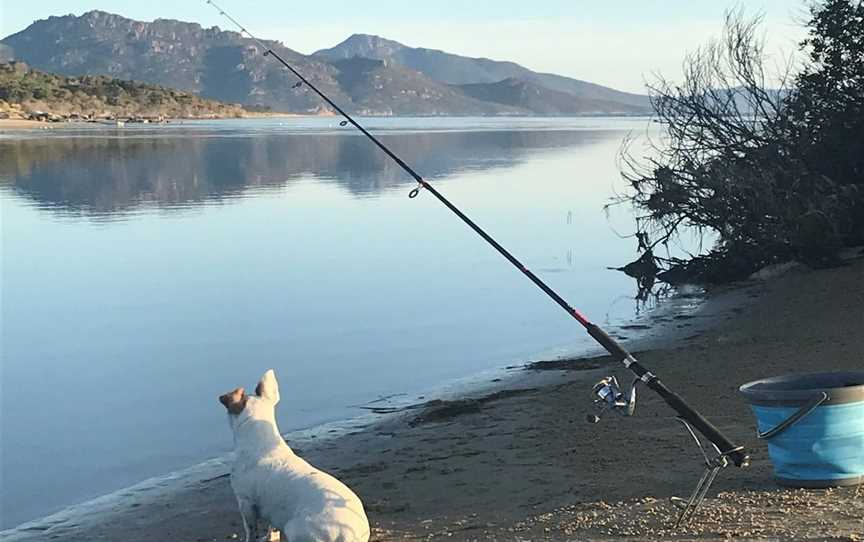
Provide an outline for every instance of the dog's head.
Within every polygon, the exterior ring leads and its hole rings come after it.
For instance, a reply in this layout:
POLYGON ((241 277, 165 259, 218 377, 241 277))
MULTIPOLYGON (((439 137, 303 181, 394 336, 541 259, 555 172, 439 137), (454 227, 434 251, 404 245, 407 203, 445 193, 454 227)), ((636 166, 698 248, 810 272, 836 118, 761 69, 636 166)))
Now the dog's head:
POLYGON ((275 405, 279 402, 279 394, 278 383, 274 371, 270 368, 262 377, 255 389, 255 395, 248 395, 244 388, 240 387, 220 396, 219 400, 226 408, 233 427, 234 420, 242 415, 257 418, 272 417, 275 405))

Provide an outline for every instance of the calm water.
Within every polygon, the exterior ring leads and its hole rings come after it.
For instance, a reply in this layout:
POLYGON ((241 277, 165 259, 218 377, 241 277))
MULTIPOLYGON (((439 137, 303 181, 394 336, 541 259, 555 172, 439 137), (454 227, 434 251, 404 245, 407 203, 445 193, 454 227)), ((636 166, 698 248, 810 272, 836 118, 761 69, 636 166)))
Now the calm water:
MULTIPOLYGON (((410 179, 365 140, 330 118, 197 123, 147 129, 63 131, 0 136, 0 208, 2 220, 2 522, 4 528, 228 451, 232 443, 218 395, 238 385, 253 386, 265 368, 274 367, 281 380, 280 423, 285 431, 360 414, 356 406, 394 393, 413 398, 442 383, 523 361, 535 355, 582 348, 590 342, 562 311, 428 194, 409 201, 410 179)), ((635 243, 614 233, 630 231, 629 219, 602 211, 618 181, 614 157, 627 131, 645 129, 645 120, 587 119, 571 120, 381 119, 368 121, 382 139, 555 288, 596 321, 616 323, 633 317, 633 282, 604 268, 631 260, 635 243)))

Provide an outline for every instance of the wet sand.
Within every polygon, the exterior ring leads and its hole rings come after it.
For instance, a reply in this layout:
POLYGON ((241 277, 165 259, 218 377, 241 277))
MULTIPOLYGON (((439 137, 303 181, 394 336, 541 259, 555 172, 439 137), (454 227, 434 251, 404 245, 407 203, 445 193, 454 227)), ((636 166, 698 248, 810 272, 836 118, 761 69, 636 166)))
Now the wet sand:
MULTIPOLYGON (((744 292, 753 302, 729 312, 715 329, 696 334, 672 347, 639 352, 639 359, 733 439, 748 446, 753 460, 751 468, 723 470, 690 528, 673 530, 675 510, 668 497, 688 495, 702 471, 701 456, 663 401, 643 388, 635 418, 610 418, 595 426, 584 422, 590 406, 590 384, 611 371, 629 383, 628 373, 604 358, 555 363, 556 370, 530 370, 506 383, 509 389, 485 396, 466 397, 455 403, 436 403, 363 430, 296 451, 348 482, 365 502, 376 540, 824 540, 864 541, 864 489, 796 490, 782 489, 773 482, 765 444, 756 440, 754 418, 736 388, 750 380, 794 372, 864 369, 864 260, 859 257, 843 267, 817 271, 796 271, 772 281, 749 286, 744 292)), ((109 520, 87 520, 17 535, 9 540, 220 541, 243 535, 227 476, 195 484, 162 499, 117 511, 109 520)))

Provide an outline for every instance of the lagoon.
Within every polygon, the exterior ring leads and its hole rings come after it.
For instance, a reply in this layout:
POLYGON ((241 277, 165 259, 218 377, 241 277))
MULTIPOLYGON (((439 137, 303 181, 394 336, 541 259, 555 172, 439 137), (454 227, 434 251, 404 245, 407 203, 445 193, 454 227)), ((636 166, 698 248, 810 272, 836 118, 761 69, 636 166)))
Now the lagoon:
MULTIPOLYGON (((352 417, 381 397, 410 402, 452 383, 489 378, 504 368, 539 357, 576 352, 592 346, 591 340, 554 304, 428 193, 408 200, 413 181, 364 138, 330 117, 188 122, 155 127, 83 128, 0 134, 0 212, 2 216, 2 354, 0 413, 3 529, 136 483, 226 453, 233 444, 218 395, 241 384, 251 389, 264 369, 274 367, 281 381, 280 427, 287 432, 352 417)), ((623 189, 614 159, 626 134, 646 130, 647 119, 365 119, 374 133, 563 296, 601 325, 620 326, 639 311, 632 279, 606 268, 633 260, 632 220, 626 209, 603 210, 616 190, 623 189)))

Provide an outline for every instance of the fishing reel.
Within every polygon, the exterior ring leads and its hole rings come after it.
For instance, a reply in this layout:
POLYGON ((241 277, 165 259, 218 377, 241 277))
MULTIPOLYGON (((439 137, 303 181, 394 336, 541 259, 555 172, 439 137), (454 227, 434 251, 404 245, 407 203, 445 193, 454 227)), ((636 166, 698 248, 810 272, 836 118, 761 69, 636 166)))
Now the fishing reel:
MULTIPOLYGON (((672 496, 671 501, 680 511, 674 525, 676 529, 689 524, 704 501, 710 488, 721 470, 729 465, 728 455, 742 448, 736 448, 723 454, 714 443, 709 442, 711 450, 700 440, 692 426, 683 417, 677 417, 693 440, 703 456, 704 462, 704 470, 688 500, 672 496)), ((615 376, 607 376, 596 383, 591 390, 594 397, 593 406, 597 413, 585 415, 588 422, 594 424, 599 423, 601 419, 606 413, 613 411, 622 416, 632 416, 635 410, 636 402, 636 386, 640 379, 634 379, 628 393, 623 392, 615 376)))
POLYGON ((590 423, 595 424, 600 422, 601 418, 607 413, 611 411, 623 416, 633 416, 636 405, 636 385, 640 379, 635 379, 631 385, 629 392, 625 394, 622 390, 615 376, 607 376, 602 379, 593 386, 592 393, 595 398, 593 402, 593 406, 597 412, 593 414, 586 414, 586 420, 590 423))

